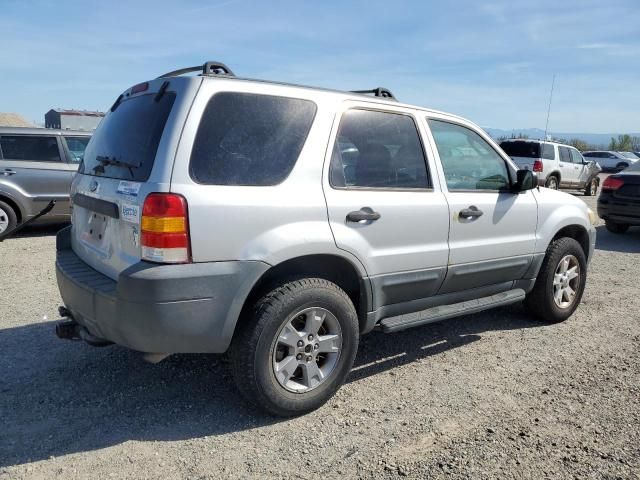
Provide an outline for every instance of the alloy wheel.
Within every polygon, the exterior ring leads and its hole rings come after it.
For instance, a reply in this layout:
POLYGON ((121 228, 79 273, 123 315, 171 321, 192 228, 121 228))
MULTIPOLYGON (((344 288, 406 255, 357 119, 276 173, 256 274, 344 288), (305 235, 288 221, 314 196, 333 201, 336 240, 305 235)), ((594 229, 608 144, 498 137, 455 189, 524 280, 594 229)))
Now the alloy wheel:
POLYGON ((4 233, 7 229, 9 225, 9 216, 7 212, 5 212, 1 207, 0 210, 0 234, 4 233))
POLYGON ((316 388, 326 381, 337 366, 343 343, 341 328, 337 318, 329 310, 319 307, 311 307, 297 312, 286 320, 277 337, 272 348, 272 362, 274 375, 280 385, 287 390, 296 393, 305 393, 316 388))
POLYGON ((573 255, 566 255, 560 261, 555 271, 553 285, 553 291, 554 301, 557 306, 562 309, 566 309, 572 306, 575 300, 580 284, 580 265, 577 258, 573 255))

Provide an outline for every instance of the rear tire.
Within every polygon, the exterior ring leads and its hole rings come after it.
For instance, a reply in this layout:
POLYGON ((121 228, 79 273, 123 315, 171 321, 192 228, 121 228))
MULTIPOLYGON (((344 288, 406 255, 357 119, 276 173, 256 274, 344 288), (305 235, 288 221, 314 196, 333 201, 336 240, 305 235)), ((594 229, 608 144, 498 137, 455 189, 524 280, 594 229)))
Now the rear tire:
POLYGON ((359 336, 358 318, 353 304, 345 292, 336 285, 326 280, 317 278, 307 278, 289 282, 273 290, 255 303, 236 333, 230 352, 233 373, 237 387, 246 400, 274 415, 286 417, 300 415, 318 408, 331 398, 344 382, 352 367, 357 351, 359 336))
POLYGON ((565 237, 553 241, 548 248, 542 265, 533 289, 526 297, 525 304, 530 311, 543 321, 550 324, 561 322, 565 320, 573 314, 580 302, 585 288, 587 263, 585 254, 578 242, 572 238, 565 237))
POLYGON ((546 188, 557 190, 559 189, 559 180, 557 176, 555 175, 550 175, 547 179, 545 185, 546 188))
POLYGON ((621 171, 629 167, 629 164, 624 162, 621 162, 616 165, 616 171, 621 171))
POLYGON ((15 212, 11 206, 4 202, 0 200, 0 238, 2 238, 9 232, 15 228, 17 224, 17 217, 15 212))
POLYGON ((597 193, 598 186, 598 182, 596 179, 592 179, 589 183, 589 184, 586 185, 584 195, 587 196, 595 196, 597 193))
POLYGON ((605 223, 606 229, 610 232, 616 234, 624 234, 629 229, 630 225, 613 222, 609 220, 606 220, 605 223))

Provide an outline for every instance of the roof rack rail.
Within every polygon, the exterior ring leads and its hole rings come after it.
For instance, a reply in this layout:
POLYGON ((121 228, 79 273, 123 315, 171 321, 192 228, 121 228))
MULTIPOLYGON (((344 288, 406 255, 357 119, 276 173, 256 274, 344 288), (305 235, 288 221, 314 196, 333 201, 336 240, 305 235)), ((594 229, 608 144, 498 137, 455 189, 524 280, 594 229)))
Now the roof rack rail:
POLYGON ((169 72, 158 77, 158 78, 173 77, 183 75, 187 73, 200 71, 202 75, 220 75, 235 76, 232 70, 222 63, 214 61, 207 61, 204 65, 200 66, 189 67, 169 72))
POLYGON ((357 90, 351 91, 352 93, 363 94, 372 94, 377 97, 386 98, 396 100, 395 96, 394 96, 390 90, 383 87, 379 87, 374 89, 368 90, 357 90))

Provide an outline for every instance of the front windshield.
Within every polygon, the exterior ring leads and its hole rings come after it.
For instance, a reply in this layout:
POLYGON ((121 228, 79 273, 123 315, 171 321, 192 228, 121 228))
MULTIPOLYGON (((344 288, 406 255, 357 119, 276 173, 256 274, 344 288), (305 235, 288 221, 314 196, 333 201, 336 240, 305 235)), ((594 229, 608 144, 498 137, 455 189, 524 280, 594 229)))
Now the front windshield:
POLYGON ((626 158, 636 160, 640 159, 640 157, 639 157, 632 152, 618 152, 620 153, 626 158))
POLYGON ((83 159, 85 150, 90 139, 90 136, 83 136, 81 137, 64 137, 70 154, 71 154, 71 158, 74 163, 80 163, 83 159))

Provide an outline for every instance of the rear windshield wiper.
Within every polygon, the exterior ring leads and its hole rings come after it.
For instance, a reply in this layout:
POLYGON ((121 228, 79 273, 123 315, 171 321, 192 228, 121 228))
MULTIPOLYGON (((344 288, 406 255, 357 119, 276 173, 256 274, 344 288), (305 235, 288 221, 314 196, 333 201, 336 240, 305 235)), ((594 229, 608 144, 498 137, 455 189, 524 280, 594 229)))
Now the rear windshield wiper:
POLYGON ((103 156, 96 156, 96 161, 100 163, 93 168, 94 173, 104 173, 104 167, 109 165, 113 166, 124 167, 128 169, 130 173, 132 178, 134 178, 133 168, 137 168, 141 165, 138 163, 131 163, 116 159, 115 157, 103 156))

